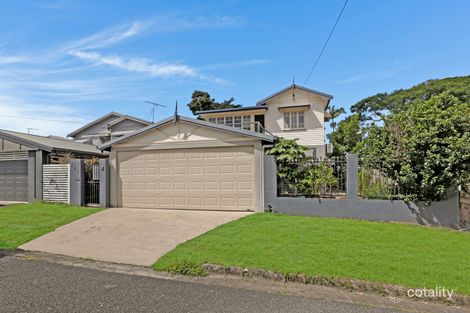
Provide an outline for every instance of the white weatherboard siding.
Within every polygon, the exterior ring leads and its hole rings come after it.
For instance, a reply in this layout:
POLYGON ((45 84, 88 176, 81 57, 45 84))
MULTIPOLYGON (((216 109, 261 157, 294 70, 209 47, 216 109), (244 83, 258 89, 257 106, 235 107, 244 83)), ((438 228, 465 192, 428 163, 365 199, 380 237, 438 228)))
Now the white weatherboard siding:
POLYGON ((292 95, 292 89, 291 89, 267 101, 268 109, 265 114, 265 128, 274 135, 289 139, 299 138, 298 143, 308 147, 324 146, 324 114, 326 98, 299 89, 295 89, 295 99, 292 95), (284 114, 278 107, 297 106, 310 105, 310 108, 305 113, 304 129, 294 130, 284 130, 284 114))

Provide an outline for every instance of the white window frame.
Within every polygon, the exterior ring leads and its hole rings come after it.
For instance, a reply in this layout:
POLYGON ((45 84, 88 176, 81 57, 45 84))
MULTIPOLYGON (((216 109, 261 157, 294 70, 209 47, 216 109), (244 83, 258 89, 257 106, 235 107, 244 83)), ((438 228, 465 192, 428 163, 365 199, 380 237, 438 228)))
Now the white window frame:
POLYGON ((285 130, 300 129, 305 129, 305 111, 284 111, 283 115, 284 127, 285 130))
POLYGON ((242 129, 247 130, 251 130, 251 116, 249 115, 243 115, 242 118, 242 129))

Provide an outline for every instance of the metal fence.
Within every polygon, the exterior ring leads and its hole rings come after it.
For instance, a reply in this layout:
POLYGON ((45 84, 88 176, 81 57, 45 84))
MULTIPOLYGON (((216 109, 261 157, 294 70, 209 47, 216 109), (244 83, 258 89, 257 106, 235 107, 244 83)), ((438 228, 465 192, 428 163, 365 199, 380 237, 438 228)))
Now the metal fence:
MULTIPOLYGON (((333 158, 310 158, 300 163, 292 163, 288 165, 296 174, 291 177, 281 177, 277 175, 277 189, 279 197, 335 198, 341 199, 346 197, 346 159, 343 157, 337 157, 333 158), (330 176, 329 183, 322 182, 322 177, 319 176, 330 176), (322 175, 326 170, 326 174, 322 175)), ((277 174, 284 172, 283 169, 278 163, 277 168, 277 174)))
POLYGON ((99 164, 90 164, 85 166, 85 205, 99 205, 100 201, 100 193, 99 195, 100 190, 99 169, 99 164))
POLYGON ((399 183, 387 176, 387 172, 383 162, 365 162, 359 159, 358 186, 358 197, 365 199, 383 199, 385 200, 402 199, 405 194, 399 183))

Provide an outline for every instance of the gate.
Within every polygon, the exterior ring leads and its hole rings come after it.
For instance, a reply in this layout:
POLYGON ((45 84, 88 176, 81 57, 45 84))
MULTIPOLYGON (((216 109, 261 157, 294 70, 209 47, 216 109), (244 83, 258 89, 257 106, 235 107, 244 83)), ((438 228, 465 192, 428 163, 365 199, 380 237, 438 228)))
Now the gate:
POLYGON ((46 201, 51 202, 70 203, 69 181, 70 173, 70 164, 44 164, 43 167, 43 200, 46 201))
POLYGON ((96 206, 100 204, 100 191, 99 168, 99 164, 86 164, 85 167, 85 204, 91 206, 96 206))

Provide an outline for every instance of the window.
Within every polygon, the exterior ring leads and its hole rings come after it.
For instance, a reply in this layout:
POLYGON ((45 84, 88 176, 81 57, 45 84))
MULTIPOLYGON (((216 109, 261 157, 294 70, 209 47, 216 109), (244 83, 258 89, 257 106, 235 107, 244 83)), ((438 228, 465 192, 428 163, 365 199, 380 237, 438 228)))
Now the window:
POLYGON ((304 127, 304 112, 302 111, 296 111, 292 112, 284 112, 284 128, 287 129, 303 129, 304 127))
POLYGON ((249 130, 251 129, 251 125, 250 121, 251 123, 250 115, 246 115, 244 116, 243 117, 243 127, 241 127, 245 130, 249 130))
POLYGON ((218 124, 224 124, 224 117, 217 117, 216 122, 218 124))
POLYGON ((233 117, 231 116, 227 116, 225 119, 225 125, 228 126, 233 127, 233 117))
POLYGON ((235 116, 234 118, 234 122, 233 126, 238 128, 242 128, 242 117, 240 116, 235 116))
POLYGON ((216 123, 216 118, 209 118, 208 121, 214 123, 216 123))

